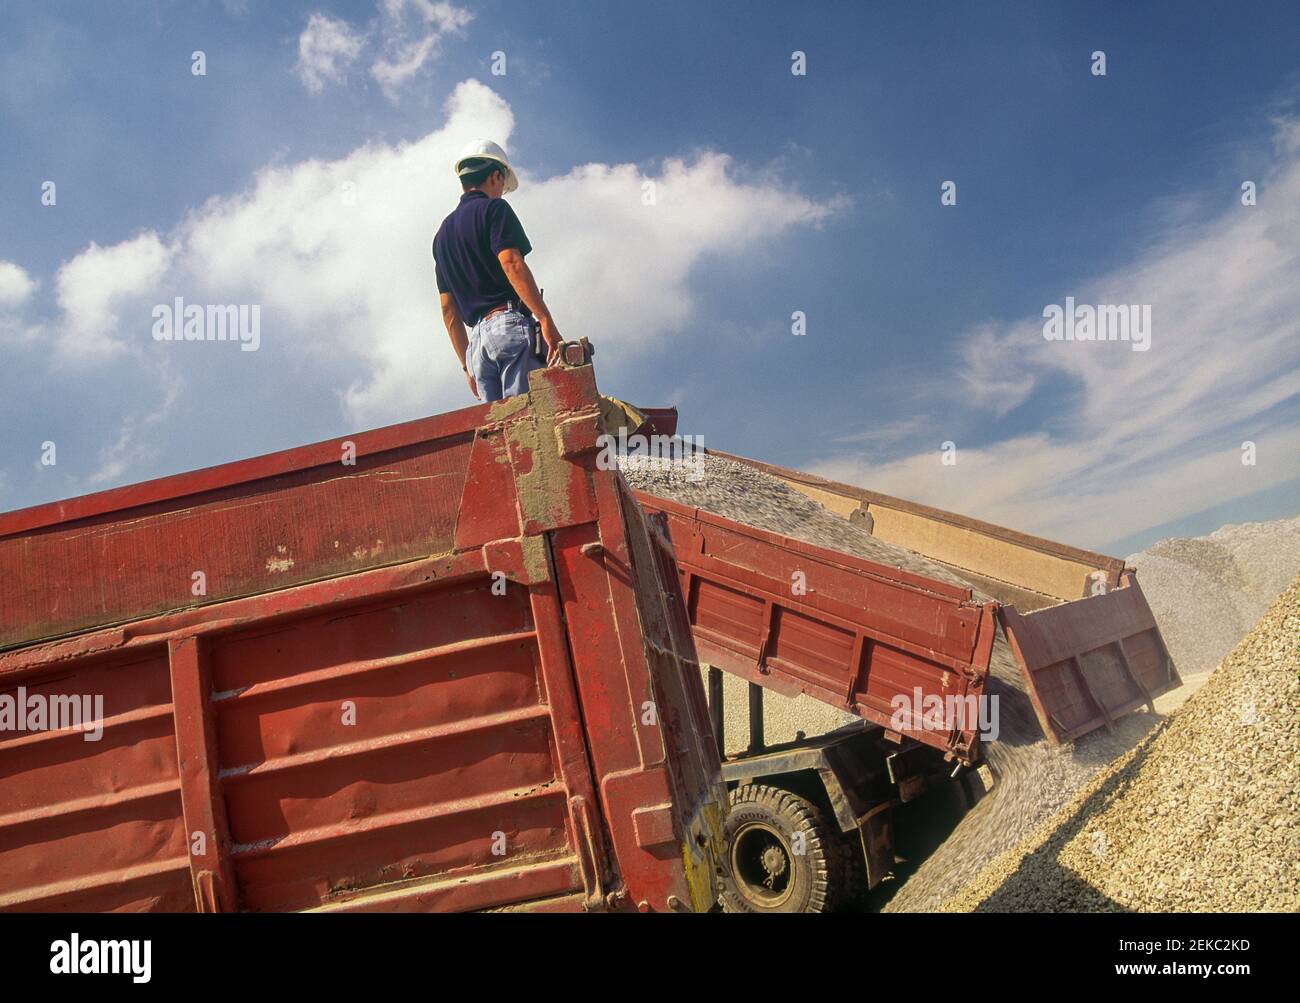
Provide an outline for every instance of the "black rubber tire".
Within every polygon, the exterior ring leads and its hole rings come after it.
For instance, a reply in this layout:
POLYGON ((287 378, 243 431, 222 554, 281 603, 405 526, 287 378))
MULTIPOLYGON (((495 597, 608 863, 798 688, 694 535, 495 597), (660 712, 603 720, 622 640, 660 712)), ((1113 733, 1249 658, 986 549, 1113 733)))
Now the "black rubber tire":
POLYGON ((842 857, 840 883, 837 887, 836 908, 840 911, 857 911, 864 903, 868 893, 867 884, 867 869, 859 833, 856 829, 846 833, 837 833, 836 845, 842 857))
POLYGON ((789 791, 753 783, 734 788, 729 795, 730 809, 725 825, 730 871, 721 896, 723 912, 780 913, 826 913, 834 908, 845 862, 837 837, 826 824, 817 806, 789 791), (795 852, 800 843, 804 852, 795 852))

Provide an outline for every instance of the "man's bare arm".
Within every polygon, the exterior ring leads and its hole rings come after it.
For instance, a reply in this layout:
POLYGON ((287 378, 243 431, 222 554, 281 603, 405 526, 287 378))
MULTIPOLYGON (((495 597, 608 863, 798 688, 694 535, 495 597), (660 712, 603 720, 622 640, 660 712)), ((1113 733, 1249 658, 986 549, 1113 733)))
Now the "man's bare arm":
POLYGON ((444 323, 449 335, 453 348, 465 374, 472 393, 477 399, 479 395, 473 375, 469 372, 467 361, 468 337, 464 324, 453 297, 448 293, 440 293, 440 305, 444 323))
POLYGON ((558 348, 562 339, 547 308, 529 267, 517 249, 507 248, 498 253, 498 257, 506 276, 517 294, 539 323, 542 335, 548 347, 548 365, 558 361, 558 348))

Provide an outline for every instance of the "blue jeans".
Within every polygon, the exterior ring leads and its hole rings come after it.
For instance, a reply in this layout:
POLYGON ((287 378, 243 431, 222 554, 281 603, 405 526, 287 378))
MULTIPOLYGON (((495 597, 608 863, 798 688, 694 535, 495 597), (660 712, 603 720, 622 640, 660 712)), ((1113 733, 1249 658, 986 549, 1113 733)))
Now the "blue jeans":
POLYGON ((513 305, 482 320, 470 330, 467 357, 467 365, 477 384, 480 395, 486 401, 494 401, 528 392, 528 373, 546 365, 533 354, 537 320, 522 313, 513 305))

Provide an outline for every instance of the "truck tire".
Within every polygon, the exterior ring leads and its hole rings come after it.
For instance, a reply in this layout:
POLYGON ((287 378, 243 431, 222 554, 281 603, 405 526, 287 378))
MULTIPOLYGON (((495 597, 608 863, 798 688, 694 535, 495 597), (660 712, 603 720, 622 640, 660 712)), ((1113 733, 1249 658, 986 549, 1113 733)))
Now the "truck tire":
POLYGON ((836 887, 840 890, 836 897, 836 908, 840 911, 856 911, 862 906, 868 893, 868 875, 859 831, 855 829, 847 833, 840 833, 836 842, 842 860, 841 883, 836 887))
POLYGON ((815 913, 831 911, 845 858, 816 805, 788 791, 754 783, 738 787, 730 792, 730 811, 725 824, 730 870, 721 898, 724 912, 785 913, 815 913))

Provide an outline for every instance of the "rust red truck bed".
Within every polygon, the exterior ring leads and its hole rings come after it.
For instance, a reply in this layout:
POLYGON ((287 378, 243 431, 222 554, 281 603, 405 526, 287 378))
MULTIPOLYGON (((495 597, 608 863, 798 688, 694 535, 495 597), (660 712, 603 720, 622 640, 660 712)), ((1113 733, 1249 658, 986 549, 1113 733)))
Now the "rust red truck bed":
MULTIPOLYGON (((787 695, 803 692, 880 724, 893 696, 980 694, 987 671, 995 615, 1020 666, 1043 731, 1052 742, 1066 742, 1106 725, 1181 683, 1135 575, 1121 560, 802 472, 710 449, 711 453, 771 474, 846 518, 869 520, 874 536, 943 564, 999 601, 980 606, 972 601, 972 591, 794 541, 644 493, 637 494, 644 507, 668 517, 701 659, 787 695), (806 595, 792 594, 789 575, 797 568, 809 575, 806 595)), ((979 754, 970 734, 921 729, 906 734, 968 762, 979 754)), ((658 427, 676 428, 674 409, 653 411, 658 427)))
POLYGON ((637 491, 642 507, 664 518, 675 549, 687 609, 701 660, 789 697, 804 693, 969 763, 979 757, 978 714, 972 711, 957 727, 939 730, 913 718, 912 710, 929 698, 955 698, 971 709, 984 693, 994 639, 996 602, 976 603, 970 590, 792 539, 664 498, 637 491), (797 574, 801 588, 791 588, 797 574))
POLYGON ((9 708, 9 727, 0 731, 0 910, 456 910, 488 908, 702 910, 714 906, 724 797, 689 630, 681 611, 672 554, 650 530, 618 473, 597 469, 598 397, 590 366, 537 373, 529 396, 0 516, 0 722, 9 708))

